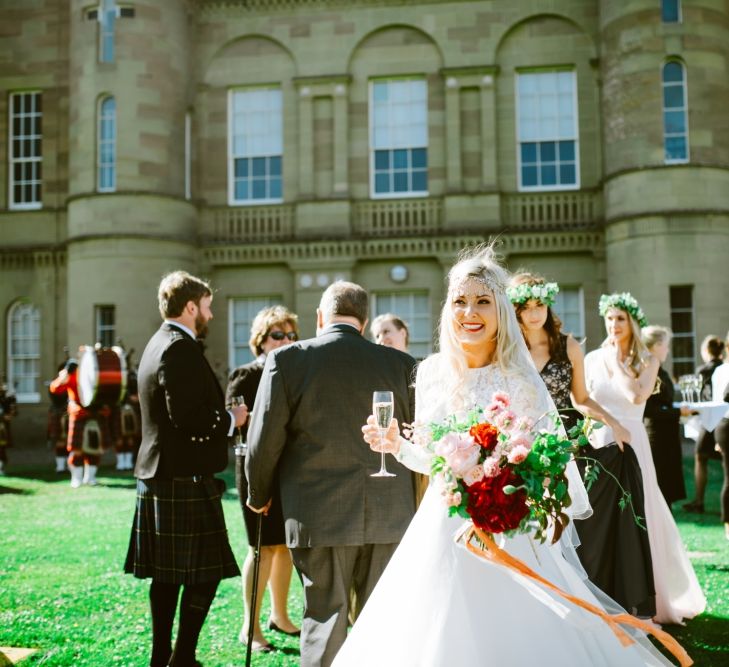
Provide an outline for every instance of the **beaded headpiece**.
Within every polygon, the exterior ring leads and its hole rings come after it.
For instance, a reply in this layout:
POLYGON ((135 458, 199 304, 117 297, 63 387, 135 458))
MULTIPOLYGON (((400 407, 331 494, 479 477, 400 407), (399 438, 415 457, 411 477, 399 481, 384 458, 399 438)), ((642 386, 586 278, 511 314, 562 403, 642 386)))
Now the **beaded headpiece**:
POLYGON ((613 293, 608 295, 604 294, 600 297, 599 304, 599 314, 604 317, 610 308, 616 308, 629 313, 641 328, 648 326, 648 322, 643 311, 635 298, 628 292, 622 293, 613 293))
POLYGON ((471 274, 467 273, 454 278, 451 282, 448 289, 449 296, 462 296, 480 295, 483 288, 485 287, 495 293, 505 291, 505 285, 493 275, 471 274))
POLYGON ((506 291, 510 301, 514 304, 524 304, 533 299, 549 307, 554 304, 556 296, 559 291, 558 283, 552 282, 550 283, 522 283, 518 285, 508 287, 506 291))

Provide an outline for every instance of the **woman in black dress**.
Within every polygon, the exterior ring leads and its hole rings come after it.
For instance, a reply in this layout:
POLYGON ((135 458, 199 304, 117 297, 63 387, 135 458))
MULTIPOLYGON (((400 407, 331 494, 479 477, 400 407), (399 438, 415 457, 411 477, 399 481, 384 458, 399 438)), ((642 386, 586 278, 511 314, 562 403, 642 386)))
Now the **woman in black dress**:
MULTIPOLYGON (((583 450, 582 455, 595 459, 618 479, 622 487, 630 492, 635 512, 643 517, 642 478, 636 456, 629 444, 630 434, 617 420, 589 396, 584 379, 584 356, 580 345, 571 335, 561 333, 561 322, 551 308, 559 289, 557 283, 547 283, 539 276, 521 271, 512 278, 509 295, 516 309, 517 317, 532 358, 568 430, 585 415, 610 427, 616 445, 595 449, 588 445, 583 450)), ((620 489, 612 477, 602 472, 588 491, 594 515, 575 524, 581 543, 577 551, 590 580, 628 611, 642 617, 652 617, 655 612, 655 596, 650 548, 646 532, 635 524, 632 513, 619 509, 620 489)), ((578 459, 578 464, 584 475, 585 463, 578 459)))
MULTIPOLYGON (((702 427, 697 438, 694 455, 694 469, 695 495, 694 499, 683 505, 684 510, 696 513, 704 513, 704 499, 707 482, 709 458, 721 459, 722 457, 715 439, 715 431, 707 431, 702 427)), ((701 347, 701 354, 704 364, 698 367, 695 372, 702 377, 701 401, 712 401, 712 376, 715 370, 723 364, 724 350, 724 341, 717 336, 709 335, 703 341, 701 347)))
MULTIPOLYGON (((661 366, 658 371, 658 391, 649 397, 645 405, 644 422, 649 440, 658 483, 661 492, 670 508, 672 503, 685 498, 686 494, 683 476, 680 428, 679 420, 681 416, 690 414, 690 409, 673 407, 674 391, 673 381, 667 371, 661 366)), ((670 348, 671 330, 658 326, 648 326, 642 330, 642 339, 649 351, 663 364, 667 358, 670 348)))
MULTIPOLYGON (((262 518, 261 552, 256 609, 252 616, 249 608, 253 583, 254 546, 256 542, 256 530, 258 515, 250 510, 246 505, 248 486, 245 474, 245 460, 243 456, 236 456, 236 481, 250 548, 243 566, 244 622, 238 639, 243 643, 247 641, 249 622, 253 616, 254 628, 252 651, 269 652, 274 648, 265 638, 260 627, 260 607, 265 587, 268 582, 271 604, 271 615, 268 621, 268 628, 285 634, 297 636, 300 631, 288 617, 287 600, 292 570, 292 560, 286 544, 282 511, 277 486, 273 490, 273 501, 267 515, 262 518)), ((251 326, 250 349, 256 357, 254 361, 237 368, 230 375, 226 391, 226 403, 231 403, 233 398, 241 396, 251 412, 253 408, 256 394, 261 378, 266 355, 273 350, 299 340, 298 317, 283 306, 273 306, 262 310, 256 315, 251 326)), ((247 426, 243 426, 240 431, 245 442, 247 426)))

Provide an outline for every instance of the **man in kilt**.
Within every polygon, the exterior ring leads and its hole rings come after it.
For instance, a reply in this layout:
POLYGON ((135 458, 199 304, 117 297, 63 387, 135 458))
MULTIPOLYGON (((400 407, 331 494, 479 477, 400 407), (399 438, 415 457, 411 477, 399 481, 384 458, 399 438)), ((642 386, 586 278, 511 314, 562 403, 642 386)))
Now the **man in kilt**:
MULTIPOLYGON (((68 401, 68 394, 65 392, 55 394, 51 392, 49 385, 48 390, 50 401, 47 422, 47 439, 48 447, 54 451, 56 467, 55 472, 60 475, 66 471, 68 421, 67 413, 68 401)), ((59 373, 64 369, 66 362, 64 362, 57 369, 59 373)))
POLYGON ((240 574, 228 540, 221 499, 225 484, 213 475, 225 469, 228 460, 227 437, 247 419, 248 411, 244 405, 225 411, 224 394, 198 342, 207 334, 207 325, 213 316, 211 311, 212 291, 207 283, 183 271, 178 271, 163 277, 158 293, 159 309, 164 322, 146 345, 138 370, 138 388, 142 420, 142 440, 136 464, 137 502, 124 570, 140 578, 151 578, 150 601, 153 634, 150 667, 193 667, 199 665, 195 657, 198 638, 220 581, 240 574), (179 627, 173 652, 170 642, 181 588, 179 627))
POLYGON ((68 452, 68 466, 71 473, 71 488, 77 488, 84 484, 93 486, 97 484, 96 475, 105 439, 103 434, 104 419, 108 411, 107 407, 99 409, 91 407, 83 407, 80 402, 78 384, 78 362, 71 357, 48 388, 51 394, 68 397, 67 407, 68 427, 66 448, 68 452))

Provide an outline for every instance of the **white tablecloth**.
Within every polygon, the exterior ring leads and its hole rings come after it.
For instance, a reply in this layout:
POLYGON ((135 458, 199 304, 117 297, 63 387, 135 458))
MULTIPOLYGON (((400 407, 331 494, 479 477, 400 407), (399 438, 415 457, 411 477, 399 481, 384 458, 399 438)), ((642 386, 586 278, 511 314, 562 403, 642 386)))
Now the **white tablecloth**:
POLYGON ((679 408, 684 405, 699 413, 691 417, 684 425, 684 433, 686 437, 695 440, 697 439, 701 427, 710 432, 714 430, 723 417, 729 416, 729 404, 721 401, 709 401, 705 402, 700 402, 684 403, 678 402, 674 403, 674 407, 679 408))

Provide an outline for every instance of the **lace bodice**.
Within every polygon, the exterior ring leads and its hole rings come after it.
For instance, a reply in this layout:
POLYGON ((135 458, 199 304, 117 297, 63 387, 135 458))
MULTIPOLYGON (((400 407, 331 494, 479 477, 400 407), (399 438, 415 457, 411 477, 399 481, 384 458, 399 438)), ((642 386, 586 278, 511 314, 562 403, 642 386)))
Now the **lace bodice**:
POLYGON ((561 333, 561 341, 562 353, 561 357, 551 357, 542 369, 540 374, 557 408, 561 413, 565 427, 568 431, 577 421, 580 415, 573 408, 570 397, 572 384, 573 372, 572 364, 567 354, 567 336, 561 333))

